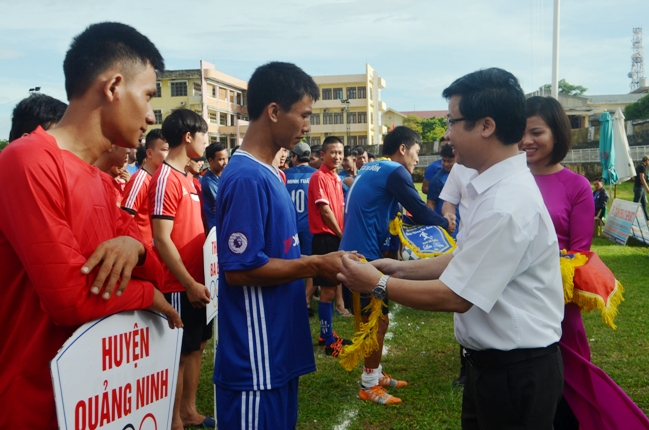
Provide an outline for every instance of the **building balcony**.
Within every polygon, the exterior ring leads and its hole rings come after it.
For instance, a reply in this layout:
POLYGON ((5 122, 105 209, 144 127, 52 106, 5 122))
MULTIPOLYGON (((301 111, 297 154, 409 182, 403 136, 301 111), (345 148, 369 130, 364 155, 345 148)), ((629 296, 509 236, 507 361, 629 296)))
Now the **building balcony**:
MULTIPOLYGON (((313 109, 331 109, 332 111, 338 109, 344 109, 346 104, 342 103, 340 99, 336 99, 332 100, 319 100, 313 104, 313 109)), ((367 106, 367 99, 349 99, 349 107, 352 108, 358 107, 358 108, 367 106)))

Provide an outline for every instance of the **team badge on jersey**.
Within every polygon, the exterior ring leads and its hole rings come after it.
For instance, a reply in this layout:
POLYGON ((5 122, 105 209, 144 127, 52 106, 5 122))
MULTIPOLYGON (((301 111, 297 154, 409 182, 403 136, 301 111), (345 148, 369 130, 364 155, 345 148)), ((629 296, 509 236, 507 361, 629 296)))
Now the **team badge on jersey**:
POLYGON ((243 233, 239 232, 233 232, 229 238, 228 243, 229 248, 233 253, 238 254, 242 254, 247 249, 248 241, 247 237, 243 233))

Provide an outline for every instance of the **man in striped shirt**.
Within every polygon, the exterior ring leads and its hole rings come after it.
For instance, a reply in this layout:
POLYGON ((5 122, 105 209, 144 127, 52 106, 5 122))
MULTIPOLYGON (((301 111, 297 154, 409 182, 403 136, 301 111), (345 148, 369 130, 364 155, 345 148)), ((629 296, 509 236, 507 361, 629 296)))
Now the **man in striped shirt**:
POLYGON ((163 163, 169 151, 169 146, 162 136, 160 129, 154 129, 147 134, 145 146, 146 156, 139 170, 134 174, 126 185, 123 196, 122 205, 122 209, 129 213, 135 218, 138 229, 142 237, 143 241, 149 248, 152 247, 151 215, 149 210, 148 199, 148 191, 152 175, 163 163))
POLYGON ((210 301, 209 290, 204 286, 203 255, 202 250, 205 236, 198 193, 194 186, 193 177, 184 171, 191 158, 199 158, 204 150, 207 125, 202 117, 190 110, 180 109, 175 111, 165 119, 161 130, 170 147, 167 159, 152 177, 148 198, 149 206, 152 210, 152 226, 154 247, 165 266, 165 283, 161 290, 180 315, 184 325, 177 388, 174 405, 172 429, 177 430, 190 426, 214 427, 214 419, 198 413, 196 406, 196 398, 202 354, 206 343, 212 334, 212 324, 206 325, 205 307, 210 301))

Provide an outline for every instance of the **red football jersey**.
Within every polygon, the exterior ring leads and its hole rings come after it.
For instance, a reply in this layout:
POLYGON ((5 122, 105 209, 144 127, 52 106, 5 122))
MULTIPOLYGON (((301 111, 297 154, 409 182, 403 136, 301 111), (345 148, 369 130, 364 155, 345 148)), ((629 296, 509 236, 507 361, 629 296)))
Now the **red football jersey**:
POLYGON ((3 299, 0 303, 0 382, 0 428, 57 428, 54 394, 50 376, 49 363, 63 344, 79 326, 92 320, 126 310, 147 308, 152 304, 154 287, 163 283, 163 270, 154 253, 148 253, 144 264, 134 269, 133 278, 122 295, 105 300, 88 292, 99 268, 87 275, 82 274, 81 267, 103 241, 126 235, 141 239, 134 220, 115 205, 113 186, 105 174, 68 151, 59 149, 55 139, 39 127, 33 133, 10 144, 0 154, 0 182, 6 185, 0 188, 0 271, 3 299))
MULTIPOLYGON (((201 217, 200 201, 193 182, 193 177, 175 169, 165 162, 155 173, 152 178, 148 196, 149 205, 152 209, 151 217, 172 220, 174 224, 171 234, 171 240, 177 248, 186 269, 196 282, 204 284, 203 253, 202 249, 205 241, 205 233, 201 217)), ((165 280, 164 287, 160 289, 163 293, 184 292, 184 288, 165 264, 165 280)), ((153 243, 155 248, 155 239, 153 243)))
POLYGON ((148 198, 148 191, 152 177, 145 169, 140 169, 133 175, 132 175, 124 190, 124 197, 122 201, 122 209, 133 215, 143 240, 150 249, 152 246, 151 215, 149 211, 148 198))
POLYGON ((343 230, 344 214, 344 197, 342 187, 342 182, 338 174, 333 170, 329 169, 323 164, 312 176, 309 182, 308 193, 308 217, 310 232, 313 234, 320 234, 327 233, 335 235, 332 229, 325 224, 320 213, 319 205, 324 204, 329 205, 333 212, 340 229, 343 230))

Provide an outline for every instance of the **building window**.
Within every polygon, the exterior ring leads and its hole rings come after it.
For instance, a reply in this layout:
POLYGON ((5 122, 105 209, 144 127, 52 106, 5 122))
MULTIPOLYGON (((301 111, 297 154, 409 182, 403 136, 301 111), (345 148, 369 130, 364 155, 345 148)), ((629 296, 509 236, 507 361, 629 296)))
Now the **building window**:
POLYGON ((155 124, 162 124, 162 110, 153 110, 154 115, 155 119, 155 124))
POLYGON ((211 89, 211 96, 212 98, 216 98, 217 96, 217 87, 214 85, 210 85, 211 89))
POLYGON ((357 144, 357 137, 355 136, 349 136, 348 141, 348 145, 352 146, 356 146, 357 144))
POLYGON ((154 96, 155 97, 161 97, 161 84, 158 80, 158 82, 156 82, 156 92, 154 96))
POLYGON ((230 125, 235 126, 236 124, 236 118, 235 120, 236 116, 233 114, 231 114, 230 117, 230 125))
POLYGON ((334 112, 333 115, 334 124, 343 124, 343 112, 334 112))
POLYGON ((347 90, 347 99, 356 99, 356 87, 348 87, 347 90))
POLYGON ((348 115, 348 124, 353 124, 357 123, 357 116, 356 112, 349 112, 348 115))
POLYGON ((310 117, 310 124, 313 125, 320 125, 320 114, 316 113, 317 114, 312 114, 310 117))
POLYGON ((362 146, 366 146, 367 144, 367 136, 365 135, 360 135, 362 136, 358 136, 358 144, 362 146))
POLYGON ((332 98, 332 90, 330 89, 322 89, 322 99, 325 100, 331 100, 332 98))
POLYGON ((236 100, 237 105, 242 106, 243 106, 243 98, 241 93, 237 93, 236 96, 237 102, 236 100))
POLYGON ((359 124, 367 123, 367 113, 365 112, 359 112, 357 113, 358 123, 361 123, 359 124))
POLYGON ((208 114, 210 123, 213 124, 218 124, 218 117, 217 112, 212 110, 208 110, 208 114))
POLYGON ((219 88, 219 99, 225 101, 227 101, 227 90, 224 88, 219 88))
POLYGON ((221 136, 219 139, 220 143, 228 147, 228 137, 226 136, 221 136))
POLYGON ((311 137, 309 142, 310 146, 317 146, 321 144, 321 140, 320 137, 311 137))
POLYGON ((343 92, 342 88, 334 88, 333 91, 333 99, 338 99, 342 100, 343 98, 343 92))
POLYGON ((193 88, 194 96, 198 96, 202 95, 202 91, 201 84, 200 82, 194 82, 193 84, 193 88))
MULTIPOLYGON (((227 125, 227 114, 225 113, 220 113, 220 119, 219 124, 225 126, 227 125)), ((227 144, 227 142, 224 143, 227 144)))
POLYGON ((210 144, 213 143, 219 142, 218 141, 218 137, 215 135, 210 134, 209 137, 210 144))
POLYGON ((364 86, 357 88, 358 96, 359 99, 365 99, 366 97, 366 87, 364 86))
POLYGON ((187 83, 188 82, 185 81, 181 82, 172 82, 170 83, 171 89, 171 95, 172 97, 181 96, 187 96, 187 83))
POLYGON ((331 113, 323 113, 323 125, 333 124, 333 114, 331 113))

